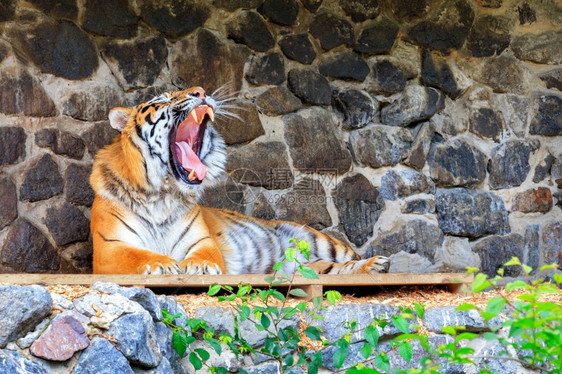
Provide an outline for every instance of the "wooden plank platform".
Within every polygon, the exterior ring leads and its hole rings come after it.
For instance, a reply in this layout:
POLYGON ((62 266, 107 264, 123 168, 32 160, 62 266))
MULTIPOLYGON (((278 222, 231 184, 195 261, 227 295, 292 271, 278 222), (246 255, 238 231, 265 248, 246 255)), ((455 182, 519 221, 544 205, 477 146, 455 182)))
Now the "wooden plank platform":
MULTIPOLYGON (((106 275, 90 274, 42 274, 18 273, 16 274, 0 274, 0 284, 6 284, 29 285, 33 284, 46 285, 91 285, 98 281, 105 281, 115 283, 124 286, 139 286, 151 288, 173 287, 178 288, 205 288, 213 284, 236 286, 240 284, 251 284, 257 287, 262 287, 268 285, 264 279, 266 275, 261 274, 217 275, 137 275, 129 274, 125 275, 117 274, 106 275)), ((309 279, 296 275, 292 287, 304 289, 311 297, 322 295, 324 287, 351 287, 405 285, 446 285, 452 292, 458 292, 461 285, 472 282, 474 276, 463 273, 432 273, 426 274, 404 273, 388 273, 382 274, 330 275, 320 275, 318 279, 309 279)))

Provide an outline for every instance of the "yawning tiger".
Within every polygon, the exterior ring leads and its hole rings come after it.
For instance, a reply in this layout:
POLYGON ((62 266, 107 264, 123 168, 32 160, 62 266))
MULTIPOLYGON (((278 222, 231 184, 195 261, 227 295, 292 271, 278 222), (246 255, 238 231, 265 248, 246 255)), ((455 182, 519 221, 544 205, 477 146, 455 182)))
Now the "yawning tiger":
MULTIPOLYGON (((203 190, 214 185, 224 172, 226 157, 226 144, 212 126, 215 117, 224 114, 219 101, 207 96, 202 88, 195 87, 182 91, 166 93, 136 107, 112 109, 109 114, 110 125, 121 132, 112 143, 99 151, 95 158, 90 181, 96 195, 91 212, 91 229, 94 247, 93 264, 94 273, 129 273, 160 274, 164 273, 213 274, 270 273, 275 263, 281 260, 291 238, 306 239, 311 245, 309 266, 319 273, 341 274, 382 272, 388 269, 388 258, 380 256, 364 259, 342 242, 309 227, 290 222, 261 220, 230 211, 204 207, 196 203, 203 190)), ((286 272, 292 270, 286 265, 286 272)))

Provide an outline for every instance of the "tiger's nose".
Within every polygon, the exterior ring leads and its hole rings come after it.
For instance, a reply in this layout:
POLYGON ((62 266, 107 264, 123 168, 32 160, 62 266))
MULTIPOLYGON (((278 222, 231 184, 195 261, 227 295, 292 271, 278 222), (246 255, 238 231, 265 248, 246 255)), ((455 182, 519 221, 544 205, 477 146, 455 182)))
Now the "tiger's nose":
POLYGON ((190 95, 196 97, 200 99, 205 99, 205 91, 203 88, 199 87, 198 87, 194 89, 190 95))

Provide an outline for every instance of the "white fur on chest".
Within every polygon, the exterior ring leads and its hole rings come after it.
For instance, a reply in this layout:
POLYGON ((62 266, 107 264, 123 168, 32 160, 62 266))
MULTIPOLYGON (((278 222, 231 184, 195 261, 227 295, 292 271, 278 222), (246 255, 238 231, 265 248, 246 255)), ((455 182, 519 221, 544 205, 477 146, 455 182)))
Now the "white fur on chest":
POLYGON ((126 224, 133 230, 131 230, 125 226, 120 227, 118 235, 122 240, 135 247, 147 249, 157 253, 174 257, 182 257, 182 248, 185 247, 185 232, 187 225, 187 221, 191 210, 185 201, 174 198, 172 195, 166 194, 153 201, 148 201, 141 204, 136 204, 134 211, 130 211, 125 220, 126 224))

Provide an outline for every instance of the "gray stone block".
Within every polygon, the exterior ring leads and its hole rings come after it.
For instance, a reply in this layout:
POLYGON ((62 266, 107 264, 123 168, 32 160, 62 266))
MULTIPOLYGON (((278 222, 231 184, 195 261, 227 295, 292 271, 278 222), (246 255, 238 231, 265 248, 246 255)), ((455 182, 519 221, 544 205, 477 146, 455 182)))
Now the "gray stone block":
POLYGON ((132 313, 125 314, 112 322, 107 334, 115 338, 119 349, 126 358, 133 364, 143 367, 150 368, 154 368, 158 366, 162 358, 153 321, 149 313, 144 310, 132 313))
POLYGON ((45 368, 38 364, 28 359, 19 353, 14 351, 8 350, 0 350, 0 369, 3 373, 18 374, 47 374, 48 372, 45 368))
POLYGON ((411 85, 406 87, 399 98, 394 102, 381 110, 381 119, 384 124, 394 126, 408 126, 410 123, 425 120, 429 118, 444 107, 444 95, 437 90, 430 88, 415 85, 411 85))
POLYGON ((106 293, 123 295, 130 300, 138 303, 148 312, 149 312, 155 322, 161 321, 162 319, 161 305, 153 291, 147 288, 129 287, 121 287, 114 283, 99 281, 92 286, 92 289, 101 291, 106 293))
MULTIPOLYGON (((380 304, 361 304, 357 305, 349 304, 344 305, 330 306, 316 314, 324 317, 323 319, 315 320, 311 320, 311 316, 305 315, 305 320, 309 325, 321 328, 323 331, 322 335, 327 339, 332 342, 337 340, 350 331, 345 326, 346 323, 355 320, 357 324, 356 327, 357 332, 352 335, 352 341, 356 342, 364 338, 362 329, 370 325, 374 318, 385 319, 390 319, 393 315, 400 314, 399 307, 380 304)), ((381 340, 388 339, 401 333, 391 322, 382 329, 378 328, 381 340)), ((412 327, 409 332, 415 331, 412 327)), ((412 324, 416 321, 410 321, 412 324)))
POLYGON ((501 198, 491 192, 477 191, 460 188, 452 189, 437 189, 435 197, 437 216, 440 228, 446 233, 459 236, 478 237, 489 234, 506 234, 511 231, 508 218, 508 213, 501 198))
POLYGON ((99 337, 94 337, 91 342, 91 346, 82 353, 73 371, 73 374, 113 374, 118 373, 129 374, 133 374, 133 371, 124 355, 107 340, 99 337))
MULTIPOLYGON (((442 327, 462 326, 466 326, 466 331, 475 332, 481 332, 490 331, 490 329, 482 318, 477 310, 461 311, 457 311, 455 306, 447 306, 443 307, 433 307, 426 310, 423 319, 423 325, 430 331, 436 333, 442 333, 442 327)), ((501 326, 502 320, 500 317, 495 317, 489 321, 490 327, 496 328, 501 326)))
POLYGON ((471 187, 483 182, 486 176, 486 167, 487 157, 479 148, 462 139, 455 138, 451 141, 435 144, 430 152, 429 161, 430 171, 430 175, 437 185, 442 186, 466 186, 471 187))
POLYGON ((332 194, 338 213, 339 220, 347 236, 351 242, 358 246, 362 245, 373 235, 373 226, 379 218, 385 206, 384 200, 375 187, 371 185, 367 178, 361 174, 357 174, 345 178, 337 185, 332 194), (360 220, 356 217, 362 217, 360 220))
POLYGON ((0 348, 4 348, 9 342, 13 342, 18 338, 23 336, 28 332, 33 330, 37 324, 51 313, 52 305, 52 299, 49 293, 45 288, 38 286, 30 286, 26 287, 22 286, 0 285, 0 348))

